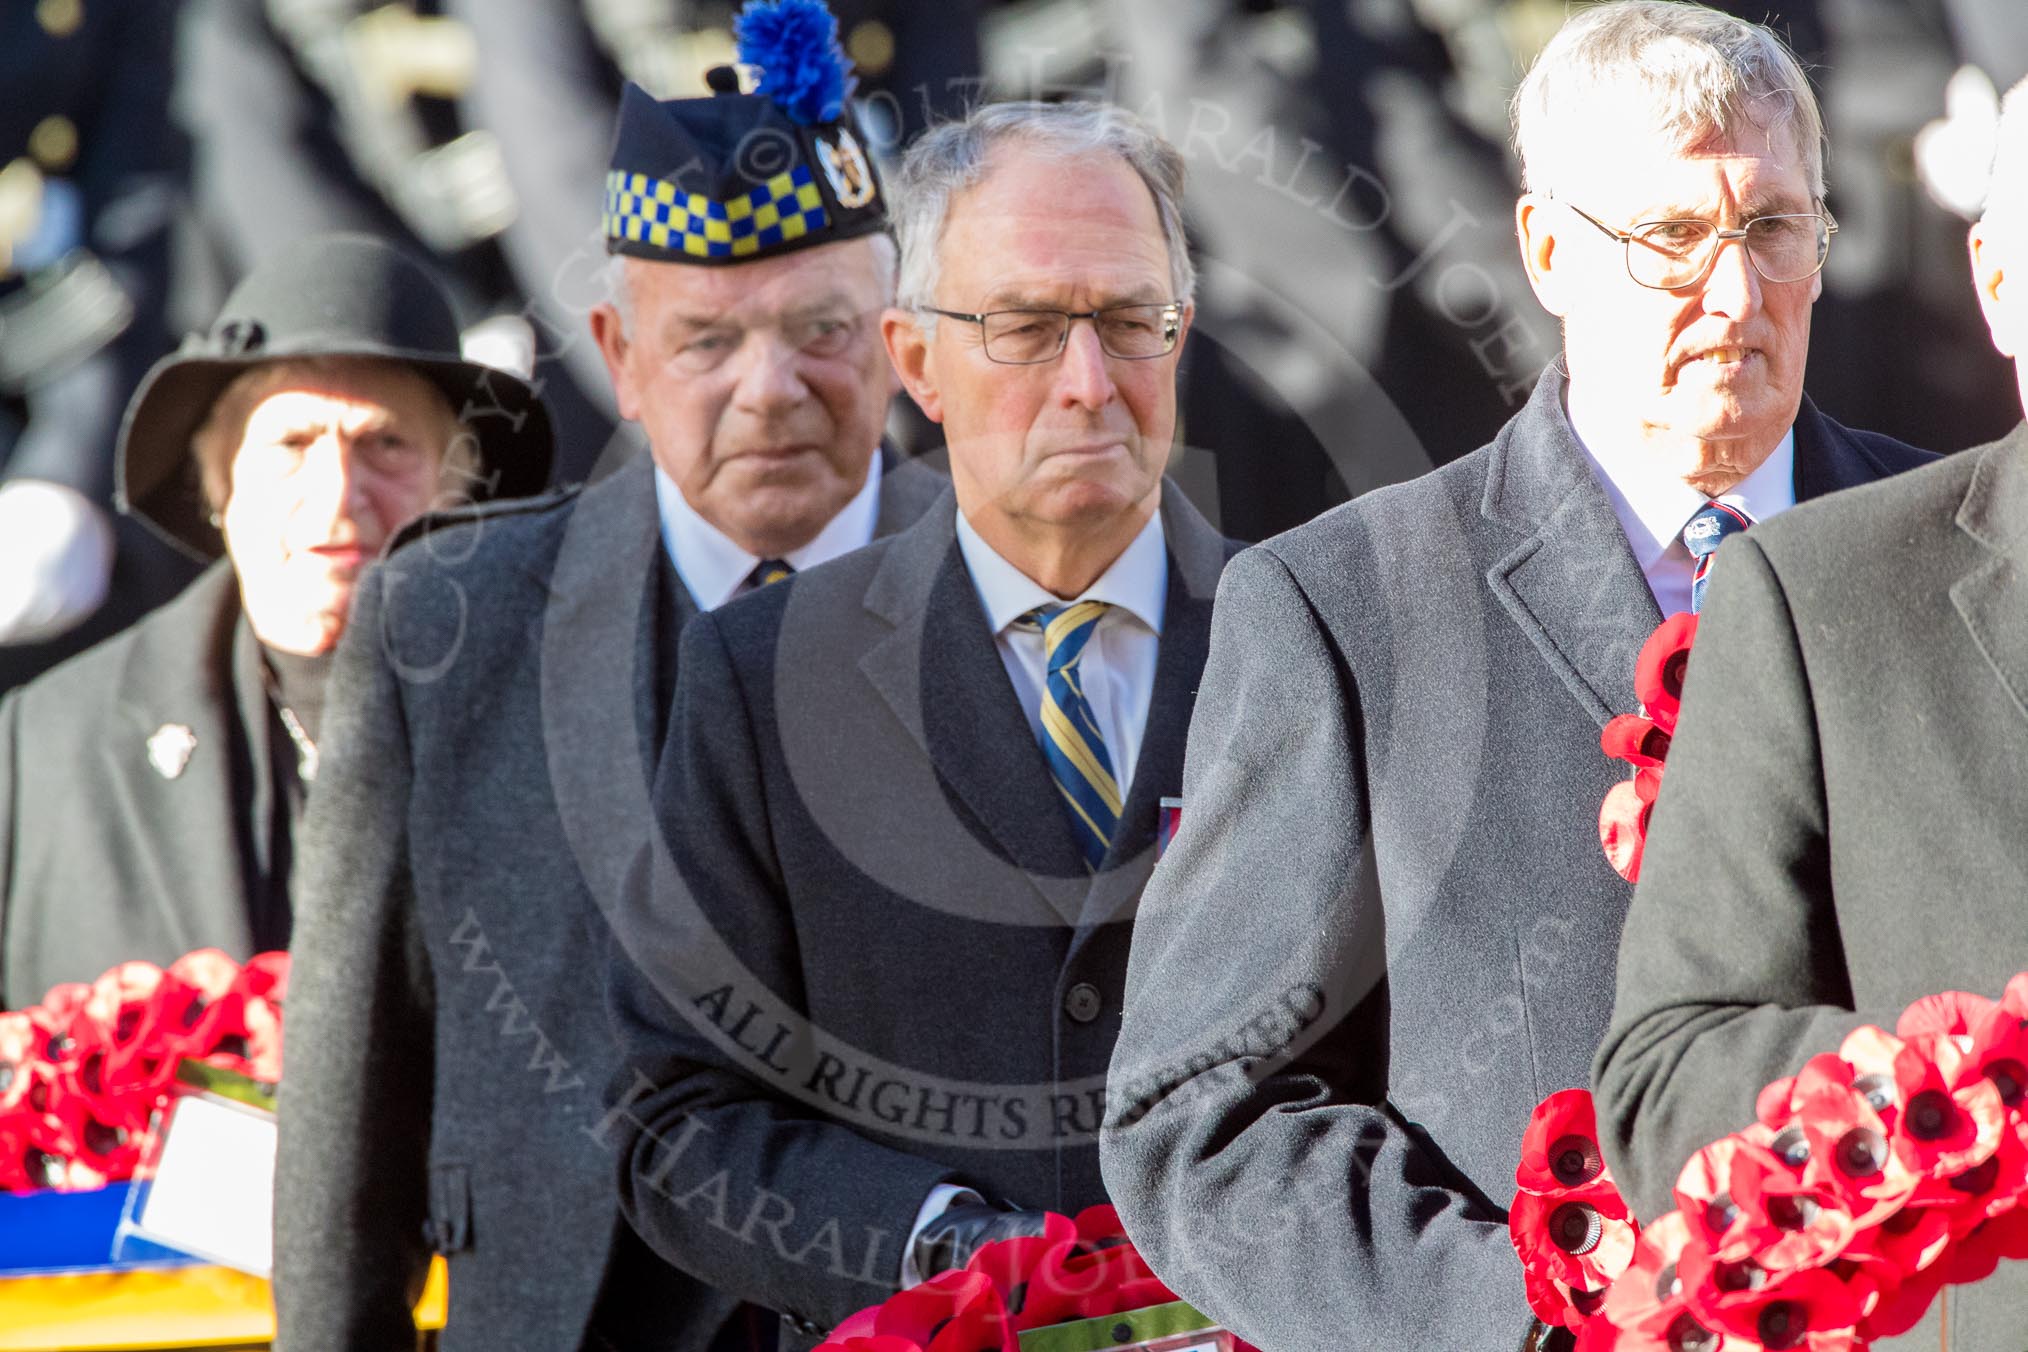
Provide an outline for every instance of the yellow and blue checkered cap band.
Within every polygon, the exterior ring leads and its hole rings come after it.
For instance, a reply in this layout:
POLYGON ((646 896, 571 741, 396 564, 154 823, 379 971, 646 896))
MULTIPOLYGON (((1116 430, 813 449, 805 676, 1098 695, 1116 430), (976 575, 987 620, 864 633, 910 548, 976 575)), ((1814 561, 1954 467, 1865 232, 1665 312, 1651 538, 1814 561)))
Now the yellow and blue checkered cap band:
POLYGON ((821 194, 808 166, 799 164, 743 194, 721 201, 683 190, 668 181, 633 172, 612 169, 608 174, 603 221, 604 236, 704 259, 747 257, 827 228, 829 222, 821 194))

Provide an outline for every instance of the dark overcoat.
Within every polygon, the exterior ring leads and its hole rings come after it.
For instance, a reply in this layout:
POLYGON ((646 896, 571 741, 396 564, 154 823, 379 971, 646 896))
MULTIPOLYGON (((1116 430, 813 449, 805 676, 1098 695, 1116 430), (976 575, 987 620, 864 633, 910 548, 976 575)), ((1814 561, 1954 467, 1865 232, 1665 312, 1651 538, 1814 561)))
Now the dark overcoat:
MULTIPOLYGON (((1672 1182, 1692 1152, 1753 1122, 1756 1093, 1868 1023, 1892 1030, 1903 1007, 1923 996, 1957 989, 1995 997, 2028 960, 2028 498, 2028 428, 1894 481, 1789 513, 1726 545, 1701 622, 1679 724, 1619 956, 1619 998, 1595 1068, 1604 1153, 1642 1215, 1669 1209, 1672 1182)), ((2028 1266, 2005 1262, 1991 1279, 1947 1290, 1949 1347, 1969 1352, 2017 1345, 2028 1300, 2028 1266)), ((1925 1325, 1878 1348, 1937 1348, 1939 1308, 1925 1325)))
POLYGON ((666 842, 609 965, 615 1017, 630 1063, 615 1085, 622 1201, 637 1230, 664 1257, 721 1289, 784 1314, 784 1345, 808 1345, 843 1317, 893 1291, 917 1212, 939 1182, 967 1182, 997 1201, 1070 1213, 1104 1199, 1095 1150, 1105 1071, 1118 1023, 1132 911, 1153 862, 1159 799, 1179 789, 1185 731, 1208 640, 1211 599, 1229 547, 1171 483, 1162 492, 1169 575, 1152 700, 1117 835, 1096 877, 1085 866, 1042 752, 1013 690, 955 536, 955 498, 948 496, 908 532, 701 618, 684 634, 681 683, 656 798, 666 842))
POLYGON ((165 965, 194 948, 217 947, 238 960, 288 942, 288 812, 276 774, 274 716, 262 681, 260 648, 243 618, 236 575, 221 560, 164 608, 0 699, 0 1009, 33 1004, 56 982, 92 980, 118 962, 139 959, 165 965))
MULTIPOLYGON (((1139 911, 1104 1157, 1106 1181, 1134 1239, 1174 1289, 1257 1345, 1281 1351, 1517 1347, 1531 1318, 1505 1220, 1524 1126, 1541 1097, 1584 1083, 1611 1005, 1614 956, 1629 889, 1603 859, 1596 826, 1601 800, 1626 769, 1600 752, 1599 731, 1612 714, 1634 710, 1634 657, 1661 616, 1610 503, 1562 412, 1563 377, 1552 370, 1492 444, 1417 480, 1370 494, 1240 556, 1227 571, 1190 743, 1182 826, 1139 911)), ((1799 499, 1889 475, 1930 457, 1896 441, 1839 427, 1805 400, 1794 426, 1799 499)))
MULTIPOLYGON (((449 1256, 451 1305, 442 1348, 703 1347, 735 1303, 665 1271, 641 1275, 617 1212, 609 1134, 600 1127, 601 1094, 617 1065, 595 965, 603 919, 599 900, 650 838, 649 788, 678 629, 696 609, 665 559, 648 457, 641 455, 587 488, 426 523, 368 576, 341 649, 327 724, 331 748, 305 825, 277 1175, 276 1295, 282 1349, 413 1348, 408 1308, 432 1248, 449 1256), (633 1327, 599 1295, 602 1284, 655 1287, 654 1316, 633 1327)), ((908 463, 883 480, 878 529, 888 533, 920 513, 945 481, 908 463)))

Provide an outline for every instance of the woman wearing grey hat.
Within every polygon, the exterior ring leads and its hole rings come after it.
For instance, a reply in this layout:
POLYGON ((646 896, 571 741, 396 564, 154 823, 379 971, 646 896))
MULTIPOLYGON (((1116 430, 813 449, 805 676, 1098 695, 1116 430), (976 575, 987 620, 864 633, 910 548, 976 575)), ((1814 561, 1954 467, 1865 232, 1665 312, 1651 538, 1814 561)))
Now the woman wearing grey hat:
POLYGON ((213 565, 168 606, 0 701, 0 1009, 31 1003, 56 981, 88 980, 123 959, 167 962, 193 948, 216 946, 239 958, 288 942, 291 840, 316 772, 325 675, 361 573, 405 523, 446 502, 536 492, 546 483, 552 455, 548 417, 535 393, 519 378, 460 359, 457 324, 446 294, 418 264, 369 236, 307 238, 245 278, 210 329, 151 370, 129 405, 120 444, 120 504, 173 543, 213 565))

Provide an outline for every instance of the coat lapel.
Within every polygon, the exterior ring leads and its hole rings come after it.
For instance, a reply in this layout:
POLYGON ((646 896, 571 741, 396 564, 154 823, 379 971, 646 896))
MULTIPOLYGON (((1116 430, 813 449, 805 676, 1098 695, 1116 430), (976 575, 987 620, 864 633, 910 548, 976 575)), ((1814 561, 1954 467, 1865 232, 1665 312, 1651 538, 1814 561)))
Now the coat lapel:
POLYGON ((212 944, 252 952, 248 902, 259 879, 249 876, 249 862, 269 860, 273 842, 273 780, 266 738, 246 736, 245 727, 265 724, 265 693, 259 679, 257 646, 243 624, 235 575, 228 562, 220 561, 159 613, 139 626, 120 683, 121 735, 102 740, 100 753, 109 758, 109 778, 125 799, 119 814, 130 832, 138 866, 152 879, 150 906, 164 918, 166 950, 180 952, 212 944), (234 838, 228 843, 217 839, 222 807, 234 838))
POLYGON ((1545 373, 1527 407, 1503 430, 1493 446, 1483 506, 1484 515, 1523 534, 1519 543, 1486 573, 1488 585, 1561 682, 1601 728, 1615 713, 1634 709, 1633 673, 1640 646, 1663 618, 1606 495, 1569 426, 1562 407, 1563 378, 1552 369, 1545 373))
POLYGON ((1868 484, 1889 476, 1894 471, 1875 457, 1858 438, 1823 415, 1806 395, 1802 400, 1794 426, 1794 495, 1798 503, 1843 489, 1868 484))
MULTIPOLYGON (((696 613, 695 602, 665 560, 654 490, 652 458, 643 450, 610 474, 582 490, 567 527, 565 542, 548 576, 538 578, 550 593, 547 624, 562 623, 605 644, 626 636, 614 652, 626 654, 628 669, 626 708, 645 781, 651 781, 666 725, 666 708, 659 691, 673 685, 675 642, 683 622, 696 613), (668 632, 672 619, 678 632, 668 632)), ((594 716, 611 718, 613 709, 593 710, 594 716)))
POLYGON ((955 539, 955 498, 947 492, 916 524, 897 536, 867 591, 865 607, 890 625, 892 631, 864 654, 859 668, 936 769, 938 779, 983 826, 1000 853, 1017 866, 1063 923, 1075 924, 1090 880, 1064 817, 1049 772, 1008 679, 955 539))
POLYGON ((919 460, 905 458, 888 446, 882 445, 879 461, 883 477, 880 489, 874 538, 883 538, 899 533, 915 523, 943 494, 949 486, 949 477, 928 467, 919 460))
POLYGON ((1952 599, 1964 623, 2023 716, 2028 718, 2028 572, 2023 571, 2028 562, 2028 424, 2023 424, 2002 441, 1970 454, 1981 455, 1957 518, 1958 526, 1991 553, 1991 557, 1961 578, 1951 588, 1952 599))

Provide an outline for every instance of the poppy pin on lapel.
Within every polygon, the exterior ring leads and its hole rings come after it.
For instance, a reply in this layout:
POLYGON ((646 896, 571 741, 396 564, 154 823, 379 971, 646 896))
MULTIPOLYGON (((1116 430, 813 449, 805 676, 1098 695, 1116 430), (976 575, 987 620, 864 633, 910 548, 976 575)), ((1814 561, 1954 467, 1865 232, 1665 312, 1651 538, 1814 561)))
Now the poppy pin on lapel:
POLYGON ((191 729, 183 724, 163 724, 149 738, 147 744, 148 757, 152 767, 167 780, 174 780, 183 773, 197 745, 196 739, 191 729))

